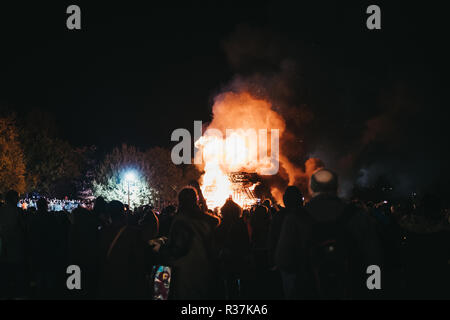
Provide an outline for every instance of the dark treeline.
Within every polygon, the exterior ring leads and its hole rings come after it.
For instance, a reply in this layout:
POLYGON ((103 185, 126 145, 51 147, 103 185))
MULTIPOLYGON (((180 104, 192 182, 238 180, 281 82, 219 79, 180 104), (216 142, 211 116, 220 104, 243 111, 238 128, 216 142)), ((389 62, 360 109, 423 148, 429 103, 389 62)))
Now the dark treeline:
POLYGON ((0 194, 4 194, 11 189, 16 190, 22 198, 26 196, 43 196, 49 198, 64 198, 77 199, 95 196, 104 196, 108 199, 109 193, 104 194, 103 189, 111 189, 108 179, 114 179, 114 185, 123 178, 124 170, 138 171, 142 179, 143 184, 153 192, 152 202, 174 202, 178 191, 192 179, 198 179, 200 174, 193 165, 187 165, 175 166, 170 159, 170 150, 165 148, 157 147, 148 148, 144 150, 124 143, 109 150, 99 150, 95 145, 87 146, 75 146, 59 136, 59 128, 64 125, 57 122, 54 116, 47 112, 40 110, 34 110, 20 114, 6 110, 0 110, 0 156, 3 168, 0 172, 0 194), (165 175, 156 174, 158 171, 165 171, 165 175))

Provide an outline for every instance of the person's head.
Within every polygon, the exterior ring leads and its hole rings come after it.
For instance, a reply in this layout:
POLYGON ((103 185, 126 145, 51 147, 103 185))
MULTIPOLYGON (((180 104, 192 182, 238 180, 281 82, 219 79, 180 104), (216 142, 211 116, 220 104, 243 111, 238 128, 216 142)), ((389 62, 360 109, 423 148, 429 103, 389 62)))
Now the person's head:
POLYGON ((253 217, 258 220, 265 220, 269 218, 270 218, 268 209, 266 206, 258 205, 254 208, 254 210, 253 217))
POLYGON ((338 187, 338 178, 336 174, 332 171, 328 169, 323 168, 315 172, 311 177, 309 187, 311 193, 313 197, 319 194, 329 194, 336 195, 338 187))
POLYGON ((105 212, 107 203, 103 197, 100 196, 96 198, 94 206, 94 210, 99 213, 104 212, 105 212))
POLYGON ((302 207, 303 205, 304 199, 303 195, 299 189, 295 186, 288 186, 283 196, 283 200, 285 207, 289 209, 291 208, 295 208, 302 207))
POLYGON ((38 211, 43 212, 47 212, 48 210, 48 203, 46 199, 45 198, 41 198, 37 201, 37 205, 38 211))
POLYGON ((193 187, 196 191, 197 192, 197 196, 198 202, 197 200, 198 205, 203 209, 201 210, 206 210, 207 206, 206 201, 204 197, 198 181, 194 180, 191 180, 188 185, 189 187, 193 187))
POLYGON ((221 210, 221 214, 222 216, 224 221, 237 220, 240 218, 242 210, 240 206, 233 201, 234 200, 228 199, 222 207, 221 210))
POLYGON ((5 198, 6 204, 13 206, 16 206, 19 201, 19 197, 17 192, 14 190, 10 190, 6 193, 5 198))
POLYGON ((123 203, 117 200, 113 200, 107 204, 106 209, 113 223, 116 222, 122 221, 125 217, 124 211, 124 207, 123 203))
POLYGON ((77 207, 79 208, 75 208, 72 212, 74 218, 74 222, 75 224, 82 223, 87 220, 84 218, 87 218, 89 216, 90 212, 85 208, 77 207))
POLYGON ((198 202, 198 195, 196 189, 190 186, 186 186, 188 187, 185 187, 179 192, 178 197, 179 208, 182 210, 191 210, 195 208, 197 206, 198 202))
POLYGON ((262 204, 264 206, 268 208, 269 209, 271 208, 272 204, 270 199, 265 199, 262 204))

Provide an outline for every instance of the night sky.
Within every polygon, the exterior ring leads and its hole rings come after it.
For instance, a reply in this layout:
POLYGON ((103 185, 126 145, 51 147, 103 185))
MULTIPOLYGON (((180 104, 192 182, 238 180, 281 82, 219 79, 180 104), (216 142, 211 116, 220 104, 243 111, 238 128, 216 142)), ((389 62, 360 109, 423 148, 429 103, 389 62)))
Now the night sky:
POLYGON ((171 3, 164 7, 145 5, 141 2, 60 2, 52 4, 35 3, 31 4, 0 5, 0 107, 16 111, 20 117, 33 109, 45 110, 54 116, 58 123, 60 136, 76 146, 96 144, 103 151, 124 142, 146 148, 156 145, 170 147, 170 132, 179 127, 193 130, 193 120, 209 121, 214 96, 241 83, 270 98, 285 116, 296 110, 301 114, 308 113, 311 117, 295 121, 289 116, 288 126, 298 137, 300 155, 294 155, 300 164, 309 156, 318 156, 335 167, 352 167, 354 174, 361 174, 361 169, 401 172, 425 182, 448 174, 447 112, 448 100, 444 63, 449 57, 445 46, 448 41, 447 20, 442 2, 417 4, 407 1, 371 2, 351 2, 275 1, 244 4, 240 2, 226 2, 192 5, 171 3), (71 4, 80 5, 82 13, 82 31, 69 31, 66 27, 66 7, 71 4), (369 31, 366 27, 366 7, 371 4, 379 4, 382 12, 382 30, 369 31))

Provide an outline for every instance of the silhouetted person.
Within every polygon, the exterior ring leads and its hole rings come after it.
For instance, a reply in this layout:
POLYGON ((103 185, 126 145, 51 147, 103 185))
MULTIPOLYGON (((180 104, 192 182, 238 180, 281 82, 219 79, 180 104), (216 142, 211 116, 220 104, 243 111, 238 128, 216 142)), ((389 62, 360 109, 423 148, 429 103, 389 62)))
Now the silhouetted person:
POLYGON ((374 223, 379 238, 383 253, 384 258, 383 271, 383 288, 384 298, 389 299, 394 299, 402 297, 401 291, 404 280, 404 268, 402 230, 398 224, 392 210, 395 207, 389 203, 380 202, 375 204, 370 208, 367 208, 363 202, 357 201, 352 202, 371 213, 369 217, 374 223))
POLYGON ((252 237, 252 232, 250 224, 250 220, 251 214, 249 209, 244 209, 242 215, 243 222, 244 222, 247 228, 248 236, 249 234, 249 239, 253 238, 252 237))
POLYGON ((274 279, 274 289, 278 294, 279 299, 283 296, 282 287, 281 285, 283 280, 288 282, 292 279, 288 277, 284 277, 276 267, 275 264, 275 254, 280 235, 283 222, 285 218, 288 214, 301 214, 304 209, 303 206, 304 197, 300 190, 295 186, 288 186, 283 196, 284 207, 273 215, 272 218, 269 233, 269 262, 273 272, 272 276, 274 279))
POLYGON ((150 240, 155 238, 158 236, 159 232, 159 220, 153 210, 149 208, 145 208, 142 218, 139 222, 139 228, 140 226, 142 240, 146 243, 150 240))
POLYGON ((222 221, 216 232, 215 239, 216 248, 218 252, 218 256, 221 268, 220 272, 224 281, 227 299, 235 299, 240 297, 240 283, 244 274, 248 271, 248 258, 250 251, 250 242, 246 225, 241 217, 242 208, 230 199, 224 205, 221 209, 222 221))
MULTIPOLYGON (((146 244, 145 247, 144 252, 145 274, 147 279, 150 279, 152 275, 153 266, 157 265, 157 255, 153 249, 153 244, 149 242, 154 240, 158 237, 159 229, 159 220, 157 216, 153 210, 149 206, 145 206, 143 210, 142 217, 139 222, 140 235, 142 242, 146 244)), ((152 288, 148 287, 147 292, 148 296, 152 296, 152 288)))
POLYGON ((72 213, 73 215, 73 223, 70 227, 69 236, 69 261, 70 265, 78 265, 82 271, 81 286, 81 290, 73 290, 73 292, 78 298, 89 299, 94 298, 96 293, 98 276, 98 254, 99 238, 98 221, 94 213, 80 207, 75 209, 72 213))
POLYGON ((48 204, 46 199, 40 198, 37 203, 37 211, 31 219, 30 228, 30 242, 31 264, 33 274, 36 284, 36 293, 38 298, 43 299, 54 298, 57 294, 58 278, 61 274, 61 265, 59 260, 61 251, 61 238, 59 237, 60 227, 53 212, 48 212, 48 204))
POLYGON ((109 218, 106 212, 106 209, 107 203, 104 198, 100 196, 101 197, 97 197, 95 201, 94 206, 93 212, 96 217, 98 220, 97 224, 98 223, 101 228, 102 228, 109 224, 109 218))
POLYGON ((304 199, 303 195, 299 189, 295 186, 287 187, 283 196, 284 207, 275 214, 272 217, 269 233, 269 250, 270 262, 272 266, 274 262, 274 257, 276 248, 279 238, 283 221, 287 214, 292 213, 297 213, 303 209, 303 203, 304 199))
POLYGON ((269 211, 272 206, 272 203, 270 199, 265 199, 262 204, 263 206, 267 207, 267 208, 269 211))
POLYGON ((208 206, 207 205, 206 200, 203 195, 202 191, 198 182, 199 181, 193 180, 192 179, 189 183, 189 186, 195 189, 197 193, 198 199, 198 205, 201 210, 206 212, 208 210, 208 206))
POLYGON ((0 238, 1 242, 0 255, 0 298, 19 298, 24 297, 25 293, 24 291, 25 267, 25 231, 17 205, 19 199, 17 192, 12 190, 7 192, 5 199, 7 204, 0 208, 0 238))
POLYGON ((356 298, 366 297, 367 291, 365 270, 370 265, 380 265, 381 259, 380 245, 373 226, 369 220, 368 215, 352 205, 348 205, 337 197, 338 179, 335 173, 326 169, 320 169, 313 174, 310 181, 310 190, 312 197, 305 207, 307 213, 293 214, 287 215, 284 221, 276 253, 276 264, 283 273, 285 278, 289 277, 291 281, 284 281, 285 294, 288 299, 325 299, 330 298, 337 299, 356 298))
POLYGON ((170 292, 172 299, 210 299, 215 297, 213 296, 216 284, 216 272, 214 260, 214 254, 212 246, 213 232, 220 222, 218 218, 210 215, 199 207, 197 191, 191 187, 186 187, 180 191, 178 196, 179 208, 172 224, 167 244, 161 248, 160 252, 170 266, 173 266, 173 280, 170 292))
POLYGON ((169 231, 172 223, 175 216, 176 211, 176 207, 172 205, 164 208, 159 216, 159 235, 161 236, 168 237, 169 235, 169 231))
POLYGON ((450 232, 444 219, 445 217, 441 211, 441 200, 436 196, 432 194, 425 194, 416 210, 416 214, 408 216, 401 222, 401 226, 405 229, 405 258, 406 298, 415 299, 450 299, 450 294, 449 288, 450 286, 449 263, 450 259, 450 232))
POLYGON ((250 290, 247 294, 251 299, 265 299, 272 298, 271 295, 272 295, 270 285, 271 281, 270 277, 269 254, 268 246, 269 242, 270 215, 269 210, 266 206, 260 205, 254 207, 250 217, 251 241, 252 269, 249 275, 249 279, 248 279, 250 290))
POLYGON ((98 297, 101 299, 138 299, 145 298, 145 263, 144 254, 146 245, 140 236, 140 232, 137 228, 126 225, 126 220, 124 206, 120 201, 114 200, 107 204, 107 213, 110 216, 111 224, 100 231, 100 276, 98 297))
POLYGON ((256 206, 254 209, 250 219, 250 224, 252 229, 252 233, 251 242, 253 248, 264 250, 268 250, 268 238, 270 223, 270 216, 269 209, 265 206, 256 206))

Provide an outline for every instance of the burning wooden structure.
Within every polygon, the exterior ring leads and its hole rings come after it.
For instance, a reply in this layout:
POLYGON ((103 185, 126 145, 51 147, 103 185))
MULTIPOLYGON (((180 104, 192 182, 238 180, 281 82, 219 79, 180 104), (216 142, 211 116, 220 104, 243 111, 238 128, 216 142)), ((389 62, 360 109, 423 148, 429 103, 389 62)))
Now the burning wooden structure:
POLYGON ((232 184, 232 197, 235 202, 241 203, 243 208, 246 208, 253 205, 257 203, 258 200, 254 193, 254 189, 259 182, 258 175, 255 173, 237 172, 233 172, 228 175, 230 180, 232 184))
MULTIPOLYGON (((255 196, 254 191, 255 187, 260 183, 258 174, 254 173, 240 172, 232 172, 227 175, 230 184, 229 193, 227 196, 227 198, 231 197, 233 201, 240 205, 242 208, 246 208, 250 207, 258 202, 258 198, 255 196)), ((211 209, 213 209, 219 206, 223 205, 223 203, 219 204, 213 195, 217 193, 217 189, 216 185, 208 185, 204 190, 204 195, 206 199, 208 207, 211 209)))

